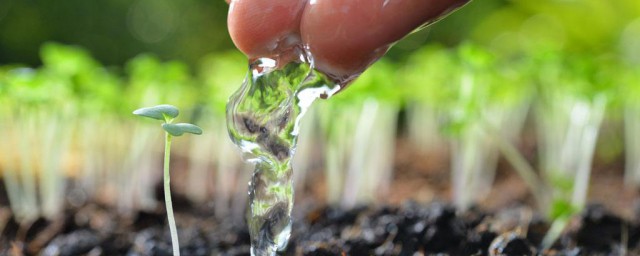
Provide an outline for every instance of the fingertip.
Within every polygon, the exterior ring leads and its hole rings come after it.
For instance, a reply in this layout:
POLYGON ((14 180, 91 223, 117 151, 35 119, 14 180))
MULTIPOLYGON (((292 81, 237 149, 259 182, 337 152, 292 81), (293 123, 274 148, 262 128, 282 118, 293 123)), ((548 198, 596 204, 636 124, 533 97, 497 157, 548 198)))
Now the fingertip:
POLYGON ((228 25, 229 32, 232 39, 237 48, 250 58, 257 57, 266 57, 277 53, 281 46, 285 46, 292 43, 290 41, 297 38, 302 11, 305 2, 300 0, 229 0, 231 5, 229 10, 228 25))

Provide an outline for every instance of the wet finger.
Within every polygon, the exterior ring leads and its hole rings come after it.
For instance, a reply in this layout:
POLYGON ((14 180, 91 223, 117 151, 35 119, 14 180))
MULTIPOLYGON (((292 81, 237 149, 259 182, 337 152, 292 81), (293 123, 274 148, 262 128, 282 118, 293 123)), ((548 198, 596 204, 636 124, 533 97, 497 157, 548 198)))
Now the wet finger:
POLYGON ((302 11, 306 2, 305 0, 233 0, 230 6, 228 18, 228 24, 229 32, 233 41, 237 48, 251 58, 272 56, 280 50, 296 44, 300 44, 299 33, 299 28, 302 11))
POLYGON ((385 53, 390 45, 422 25, 433 21, 453 8, 464 4, 468 0, 319 0, 315 1, 311 0, 306 6, 301 21, 301 36, 303 41, 312 53, 318 69, 340 77, 356 74, 361 72, 374 61, 385 53))

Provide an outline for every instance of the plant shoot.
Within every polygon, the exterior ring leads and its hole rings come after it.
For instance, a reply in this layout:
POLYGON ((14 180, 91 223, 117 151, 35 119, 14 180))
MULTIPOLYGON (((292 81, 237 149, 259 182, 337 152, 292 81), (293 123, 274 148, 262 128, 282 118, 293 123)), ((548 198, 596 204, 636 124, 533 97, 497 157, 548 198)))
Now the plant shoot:
POLYGON ((173 136, 180 136, 185 133, 189 133, 198 135, 202 134, 202 129, 195 125, 187 123, 182 123, 172 124, 173 120, 179 115, 179 110, 175 106, 169 105, 159 105, 154 107, 142 108, 134 111, 133 114, 158 120, 163 121, 162 127, 165 131, 164 171, 164 190, 165 202, 171 236, 173 251, 174 256, 180 256, 178 236, 173 211, 170 188, 170 157, 171 141, 173 136))

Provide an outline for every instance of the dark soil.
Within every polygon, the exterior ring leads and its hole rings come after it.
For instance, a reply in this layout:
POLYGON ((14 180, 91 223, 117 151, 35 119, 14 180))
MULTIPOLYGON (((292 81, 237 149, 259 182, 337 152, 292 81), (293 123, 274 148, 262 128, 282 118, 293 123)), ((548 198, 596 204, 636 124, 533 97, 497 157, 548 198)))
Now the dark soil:
MULTIPOLYGON (((640 227, 637 220, 632 221, 624 220, 611 214, 602 206, 591 206, 574 220, 552 249, 542 252, 538 247, 549 225, 531 214, 526 206, 512 207, 496 212, 488 212, 475 208, 463 214, 457 213, 451 206, 437 203, 422 205, 415 203, 406 203, 398 207, 363 207, 347 210, 330 207, 309 207, 303 203, 303 207, 296 207, 297 218, 294 223, 292 237, 285 255, 536 255, 640 255, 640 227)), ((160 208, 157 212, 140 212, 131 218, 119 216, 105 208, 94 205, 87 205, 80 208, 68 211, 65 217, 54 221, 39 220, 28 227, 21 227, 11 219, 7 224, 0 239, 0 255, 171 255, 170 239, 164 214, 160 208)), ((177 212, 182 255, 249 255, 249 235, 243 222, 217 220, 205 209, 194 209, 177 212)))

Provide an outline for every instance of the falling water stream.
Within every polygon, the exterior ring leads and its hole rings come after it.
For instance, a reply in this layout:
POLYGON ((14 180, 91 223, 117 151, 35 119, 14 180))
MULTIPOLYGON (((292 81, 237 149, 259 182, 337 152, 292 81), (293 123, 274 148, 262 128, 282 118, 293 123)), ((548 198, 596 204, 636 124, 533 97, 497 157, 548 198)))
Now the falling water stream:
POLYGON ((279 64, 277 59, 261 58, 252 62, 247 77, 239 90, 231 96, 227 108, 227 123, 230 136, 233 141, 241 150, 246 160, 255 164, 255 169, 249 185, 249 203, 247 213, 247 221, 251 238, 251 255, 275 255, 277 251, 285 248, 291 232, 291 213, 293 205, 293 172, 291 164, 299 131, 300 120, 315 99, 329 97, 338 91, 341 87, 339 83, 313 68, 313 62, 302 53, 297 61, 279 64))

